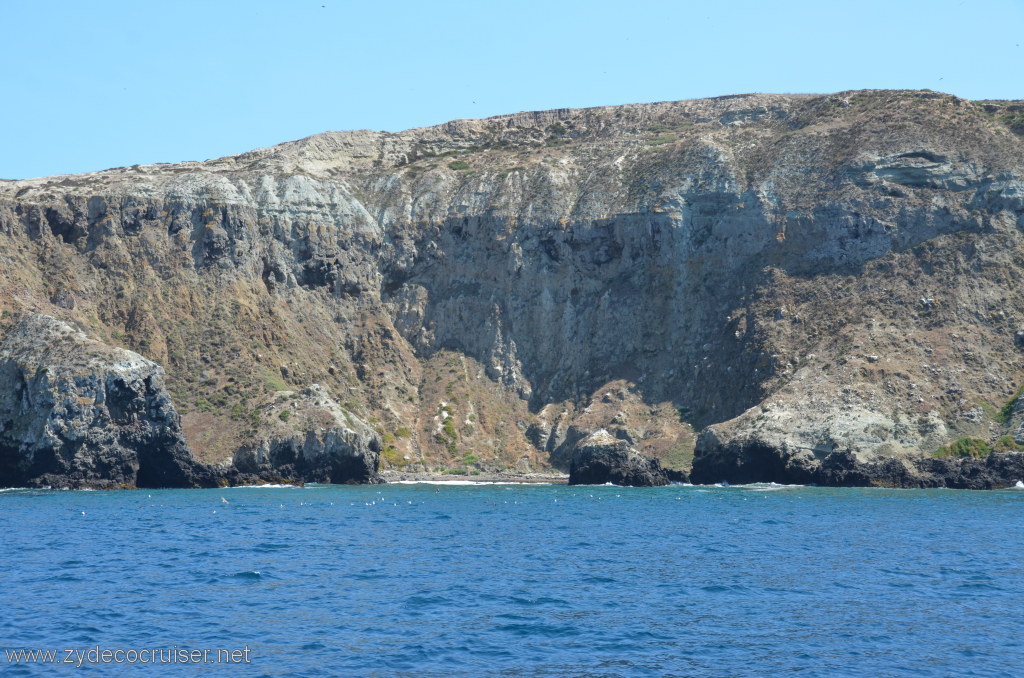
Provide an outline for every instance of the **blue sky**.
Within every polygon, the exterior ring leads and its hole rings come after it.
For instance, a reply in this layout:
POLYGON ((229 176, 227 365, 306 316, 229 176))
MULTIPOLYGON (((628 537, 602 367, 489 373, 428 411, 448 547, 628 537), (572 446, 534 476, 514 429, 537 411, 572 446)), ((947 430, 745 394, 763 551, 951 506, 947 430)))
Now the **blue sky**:
POLYGON ((748 92, 828 92, 861 88, 930 88, 968 98, 1024 98, 1024 0, 928 0, 651 2, 647 0, 572 2, 517 0, 513 2, 352 2, 339 0, 241 1, 0 0, 0 57, 6 68, 0 118, 0 178, 15 179, 144 163, 199 160, 242 152, 328 130, 368 128, 395 131, 465 118, 531 110, 684 99, 748 92))

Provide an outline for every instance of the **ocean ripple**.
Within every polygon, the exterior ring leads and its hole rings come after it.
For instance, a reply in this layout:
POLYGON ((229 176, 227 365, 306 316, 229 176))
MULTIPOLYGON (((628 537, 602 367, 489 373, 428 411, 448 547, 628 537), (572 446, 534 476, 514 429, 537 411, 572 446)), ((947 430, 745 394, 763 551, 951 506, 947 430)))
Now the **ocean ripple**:
MULTIPOLYGON (((784 673, 807 675, 1017 676, 1024 661, 1024 619, 1017 610, 1024 597, 1024 572, 1018 544, 1024 543, 1024 493, 842 489, 766 485, 656 488, 417 484, 368 487, 331 486, 242 488, 206 491, 80 492, 17 490, 0 493, 0 505, 7 529, 0 547, 0 635, 6 648, 108 647, 251 648, 252 664, 244 668, 201 665, 86 665, 81 675, 400 676, 723 676, 784 673)), ((54 666, 7 663, 2 675, 49 676, 54 666)))

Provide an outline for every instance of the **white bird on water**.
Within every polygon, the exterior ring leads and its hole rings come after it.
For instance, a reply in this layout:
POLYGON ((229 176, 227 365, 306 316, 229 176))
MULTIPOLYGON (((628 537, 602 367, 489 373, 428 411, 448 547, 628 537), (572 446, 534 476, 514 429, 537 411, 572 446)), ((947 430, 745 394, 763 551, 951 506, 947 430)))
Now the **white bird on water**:
POLYGON ((228 500, 222 496, 221 499, 221 501, 225 504, 229 504, 228 500))

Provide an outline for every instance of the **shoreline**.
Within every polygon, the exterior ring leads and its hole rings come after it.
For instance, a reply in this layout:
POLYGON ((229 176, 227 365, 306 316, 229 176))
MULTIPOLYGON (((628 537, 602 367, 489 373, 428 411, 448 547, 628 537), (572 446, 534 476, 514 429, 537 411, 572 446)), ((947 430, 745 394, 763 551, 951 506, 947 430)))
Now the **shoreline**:
POLYGON ((568 484, 569 475, 558 473, 481 473, 476 475, 390 471, 380 472, 381 479, 387 484, 400 483, 463 483, 467 482, 482 483, 548 484, 568 484))

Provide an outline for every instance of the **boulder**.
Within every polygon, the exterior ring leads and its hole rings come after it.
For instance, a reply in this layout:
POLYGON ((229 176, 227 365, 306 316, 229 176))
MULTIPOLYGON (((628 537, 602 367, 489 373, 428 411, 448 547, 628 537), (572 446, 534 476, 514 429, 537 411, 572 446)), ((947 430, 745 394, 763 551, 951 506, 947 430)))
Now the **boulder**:
POLYGON ((688 480, 683 472, 667 473, 661 466, 659 461, 642 455, 630 446, 627 441, 617 438, 604 429, 600 429, 579 441, 573 451, 568 485, 596 485, 608 483, 627 486, 664 486, 673 481, 684 482, 688 480))

